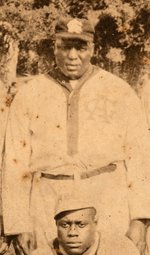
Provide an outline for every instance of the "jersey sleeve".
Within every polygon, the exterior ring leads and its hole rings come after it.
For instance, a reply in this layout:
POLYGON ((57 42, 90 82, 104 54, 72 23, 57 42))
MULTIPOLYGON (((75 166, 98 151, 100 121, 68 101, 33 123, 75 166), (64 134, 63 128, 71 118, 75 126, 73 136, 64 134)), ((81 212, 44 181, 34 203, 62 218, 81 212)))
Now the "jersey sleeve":
POLYGON ((31 187, 32 175, 30 172, 29 165, 31 153, 32 151, 30 141, 30 115, 28 111, 29 97, 26 93, 27 90, 21 89, 16 96, 11 106, 8 122, 6 135, 5 148, 4 172, 3 175, 3 206, 4 226, 4 230, 6 234, 16 234, 30 231, 31 227, 29 215, 29 203, 30 191, 31 187))
POLYGON ((145 120, 143 117, 142 111, 139 99, 133 92, 128 96, 127 103, 127 109, 128 109, 126 113, 128 117, 127 128, 126 132, 125 145, 125 153, 126 157, 125 161, 127 176, 128 193, 129 203, 129 208, 131 219, 150 218, 150 198, 149 193, 150 195, 150 137, 147 129, 145 120))

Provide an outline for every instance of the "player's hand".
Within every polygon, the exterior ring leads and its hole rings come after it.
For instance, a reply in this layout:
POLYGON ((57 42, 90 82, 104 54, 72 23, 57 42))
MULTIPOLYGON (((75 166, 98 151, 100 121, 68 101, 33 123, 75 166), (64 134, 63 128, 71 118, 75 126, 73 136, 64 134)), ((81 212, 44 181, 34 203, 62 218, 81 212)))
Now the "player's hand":
POLYGON ((142 221, 138 220, 132 220, 129 229, 127 233, 127 236, 131 239, 138 249, 141 255, 144 255, 144 253, 146 246, 146 226, 142 221))
POLYGON ((6 253, 9 248, 9 246, 7 242, 5 242, 4 237, 0 237, 0 255, 2 255, 6 253))
POLYGON ((30 255, 35 248, 35 238, 34 234, 30 233, 22 233, 17 236, 13 242, 15 250, 19 251, 19 254, 24 255, 30 255))

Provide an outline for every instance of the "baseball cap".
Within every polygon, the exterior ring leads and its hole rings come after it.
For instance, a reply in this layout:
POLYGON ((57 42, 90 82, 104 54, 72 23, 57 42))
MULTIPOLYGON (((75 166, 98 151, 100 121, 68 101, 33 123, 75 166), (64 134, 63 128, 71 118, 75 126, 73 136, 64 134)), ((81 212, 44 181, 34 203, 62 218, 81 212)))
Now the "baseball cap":
POLYGON ((94 208, 96 213, 96 210, 97 212, 95 202, 90 199, 87 198, 90 196, 83 194, 85 195, 81 194, 78 197, 78 192, 76 193, 77 192, 69 194, 64 194, 60 196, 59 197, 57 201, 54 215, 54 219, 55 219, 59 218, 59 214, 60 215, 64 212, 79 210, 89 208, 94 208))
POLYGON ((59 18, 55 27, 55 31, 56 37, 75 39, 74 38, 80 39, 86 41, 93 41, 94 37, 94 28, 88 19, 85 19, 73 18, 69 16, 67 17, 61 17, 59 18))

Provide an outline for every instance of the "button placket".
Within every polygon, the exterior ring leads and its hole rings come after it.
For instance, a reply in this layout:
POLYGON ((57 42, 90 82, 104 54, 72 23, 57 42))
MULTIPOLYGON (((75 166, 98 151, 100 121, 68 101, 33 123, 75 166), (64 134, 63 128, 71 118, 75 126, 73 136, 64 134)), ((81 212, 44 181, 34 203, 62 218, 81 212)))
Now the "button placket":
POLYGON ((72 156, 76 154, 77 154, 78 134, 78 91, 72 91, 69 96, 68 98, 67 111, 67 131, 68 149, 68 153, 71 157, 72 156))

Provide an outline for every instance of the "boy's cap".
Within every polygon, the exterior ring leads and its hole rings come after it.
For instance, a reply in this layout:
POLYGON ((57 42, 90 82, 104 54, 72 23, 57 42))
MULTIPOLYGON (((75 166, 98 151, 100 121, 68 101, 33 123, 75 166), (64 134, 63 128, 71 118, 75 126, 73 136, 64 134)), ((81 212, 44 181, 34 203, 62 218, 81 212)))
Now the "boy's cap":
POLYGON ((86 196, 86 197, 81 194, 78 196, 75 194, 66 194, 61 196, 58 199, 55 210, 54 219, 58 219, 60 214, 61 215, 64 212, 79 210, 89 208, 94 208, 96 212, 96 207, 94 202, 86 196))
POLYGON ((56 37, 75 39, 75 38, 83 40, 88 42, 89 41, 93 41, 94 37, 94 29, 92 25, 89 20, 85 19, 74 18, 70 17, 60 17, 57 22, 57 23, 55 27, 55 31, 56 37))

